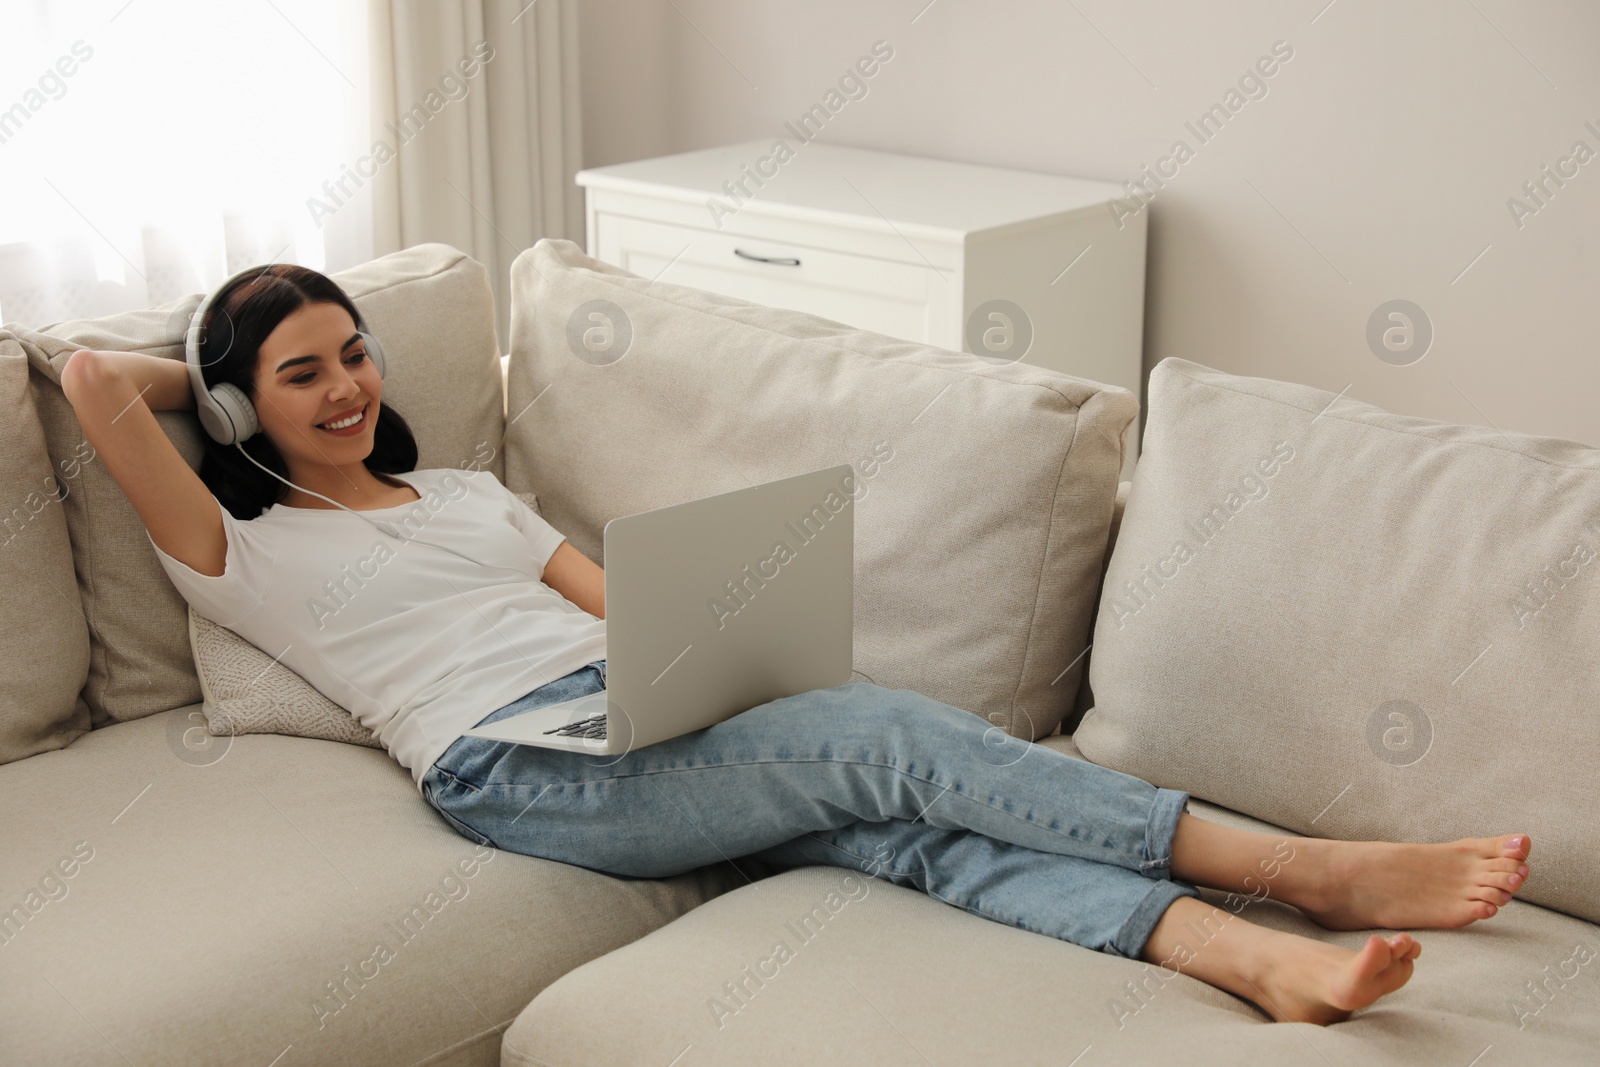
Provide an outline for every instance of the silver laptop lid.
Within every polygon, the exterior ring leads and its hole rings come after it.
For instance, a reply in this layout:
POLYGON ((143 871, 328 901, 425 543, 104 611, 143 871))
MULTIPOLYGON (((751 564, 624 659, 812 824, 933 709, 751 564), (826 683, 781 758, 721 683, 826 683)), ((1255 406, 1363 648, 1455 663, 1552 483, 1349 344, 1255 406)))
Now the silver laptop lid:
POLYGON ((611 750, 633 749, 711 725, 742 711, 785 696, 849 682, 853 663, 853 593, 854 471, 847 463, 609 521, 603 531, 607 598, 607 677, 611 750), (626 712, 629 707, 649 708, 636 720, 626 712))

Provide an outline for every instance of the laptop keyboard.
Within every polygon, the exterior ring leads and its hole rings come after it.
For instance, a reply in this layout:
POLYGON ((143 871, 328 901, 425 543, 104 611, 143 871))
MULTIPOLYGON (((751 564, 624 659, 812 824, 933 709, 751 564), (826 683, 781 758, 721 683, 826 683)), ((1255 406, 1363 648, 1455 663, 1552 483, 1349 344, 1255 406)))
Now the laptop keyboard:
POLYGON ((588 739, 607 739, 607 713, 602 711, 583 719, 570 722, 559 727, 544 731, 545 734, 555 734, 561 736, 576 736, 588 739))

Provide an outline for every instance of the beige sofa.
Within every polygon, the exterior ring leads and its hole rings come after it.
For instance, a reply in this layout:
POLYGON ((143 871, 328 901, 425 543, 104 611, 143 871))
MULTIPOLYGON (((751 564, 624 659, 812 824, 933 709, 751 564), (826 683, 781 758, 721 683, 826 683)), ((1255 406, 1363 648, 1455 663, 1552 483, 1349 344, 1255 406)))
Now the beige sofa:
MULTIPOLYGON (((0 569, 9 601, 0 743, 0 1059, 20 1063, 496 1064, 883 1063, 1593 1062, 1600 1035, 1595 837, 1596 725, 1594 569, 1554 550, 1600 520, 1600 460, 1581 446, 1403 419, 1314 391, 1165 360, 1152 376, 1149 430, 1134 482, 1118 484, 1121 432, 1137 409, 1126 391, 1030 368, 989 362, 637 277, 589 259, 567 241, 542 241, 514 264, 510 375, 502 379, 487 272, 454 248, 423 244, 337 275, 391 355, 385 395, 417 431, 422 467, 486 466, 595 560, 608 518, 841 462, 857 465, 856 671, 882 686, 918 689, 1021 737, 1194 793, 1190 811, 1233 825, 1321 836, 1426 840, 1527 829, 1535 838, 1533 881, 1497 918, 1462 930, 1418 932, 1426 951, 1409 986, 1334 1028, 1270 1024, 1254 1006, 1190 978, 1009 927, 845 866, 776 872, 730 861, 662 881, 625 879, 477 845, 451 830, 383 751, 302 736, 210 733, 181 600, 163 576, 134 513, 87 447, 55 380, 76 347, 139 350, 181 359, 181 331, 199 296, 141 313, 0 332, 4 532, 0 569), (1556 575, 1525 602, 1514 639, 1499 615, 1446 617, 1470 577, 1539 582, 1547 561, 1556 575), (1176 559, 1174 531, 1208 516, 1215 530, 1176 559), (1257 463, 1279 441, 1292 443, 1269 477, 1257 463), (1490 635, 1504 644, 1452 679, 1490 635), (1380 521, 1394 523, 1388 544, 1365 540, 1380 521), (1550 545, 1522 531, 1560 528, 1550 545), (1414 561, 1435 561, 1431 586, 1414 561)), ((1267 891, 1251 899, 1207 891, 1207 899, 1249 920, 1355 947, 1365 934, 1322 932, 1267 891)), ((200 431, 190 415, 159 416, 180 450, 198 463, 200 431)))

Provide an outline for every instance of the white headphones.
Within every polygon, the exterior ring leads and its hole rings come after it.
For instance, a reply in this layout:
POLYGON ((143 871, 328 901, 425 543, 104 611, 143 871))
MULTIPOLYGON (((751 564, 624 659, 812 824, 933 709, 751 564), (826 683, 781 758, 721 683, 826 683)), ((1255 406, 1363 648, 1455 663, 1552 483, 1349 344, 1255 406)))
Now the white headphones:
MULTIPOLYGON (((445 550, 479 565, 505 570, 516 570, 501 565, 484 563, 449 547, 402 534, 392 523, 373 519, 323 495, 295 485, 258 461, 242 448, 242 442, 260 431, 260 423, 253 405, 243 390, 228 381, 209 388, 205 385, 200 357, 200 347, 204 334, 204 318, 212 303, 236 280, 248 274, 264 272, 264 267, 252 267, 233 276, 204 298, 191 318, 186 335, 186 362, 201 424, 211 438, 224 445, 233 445, 254 465, 285 484, 326 501, 357 516, 391 537, 407 542, 416 542, 445 550)), ((381 380, 386 374, 386 356, 377 338, 363 329, 359 333, 366 347, 367 356, 375 364, 381 380)))

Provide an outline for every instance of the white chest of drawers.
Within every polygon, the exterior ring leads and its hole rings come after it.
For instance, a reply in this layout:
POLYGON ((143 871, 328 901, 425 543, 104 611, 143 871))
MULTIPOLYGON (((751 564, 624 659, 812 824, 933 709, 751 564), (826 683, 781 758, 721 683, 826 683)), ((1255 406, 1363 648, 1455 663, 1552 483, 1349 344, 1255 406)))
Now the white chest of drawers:
MULTIPOLYGON (((575 178, 586 191, 588 254, 635 273, 776 307, 807 311, 845 324, 997 360, 1014 359, 1125 388, 1140 397, 1147 218, 1116 184, 828 145, 760 140, 580 171, 575 178)), ((1124 477, 1131 476, 1142 419, 1129 428, 1124 477)))

